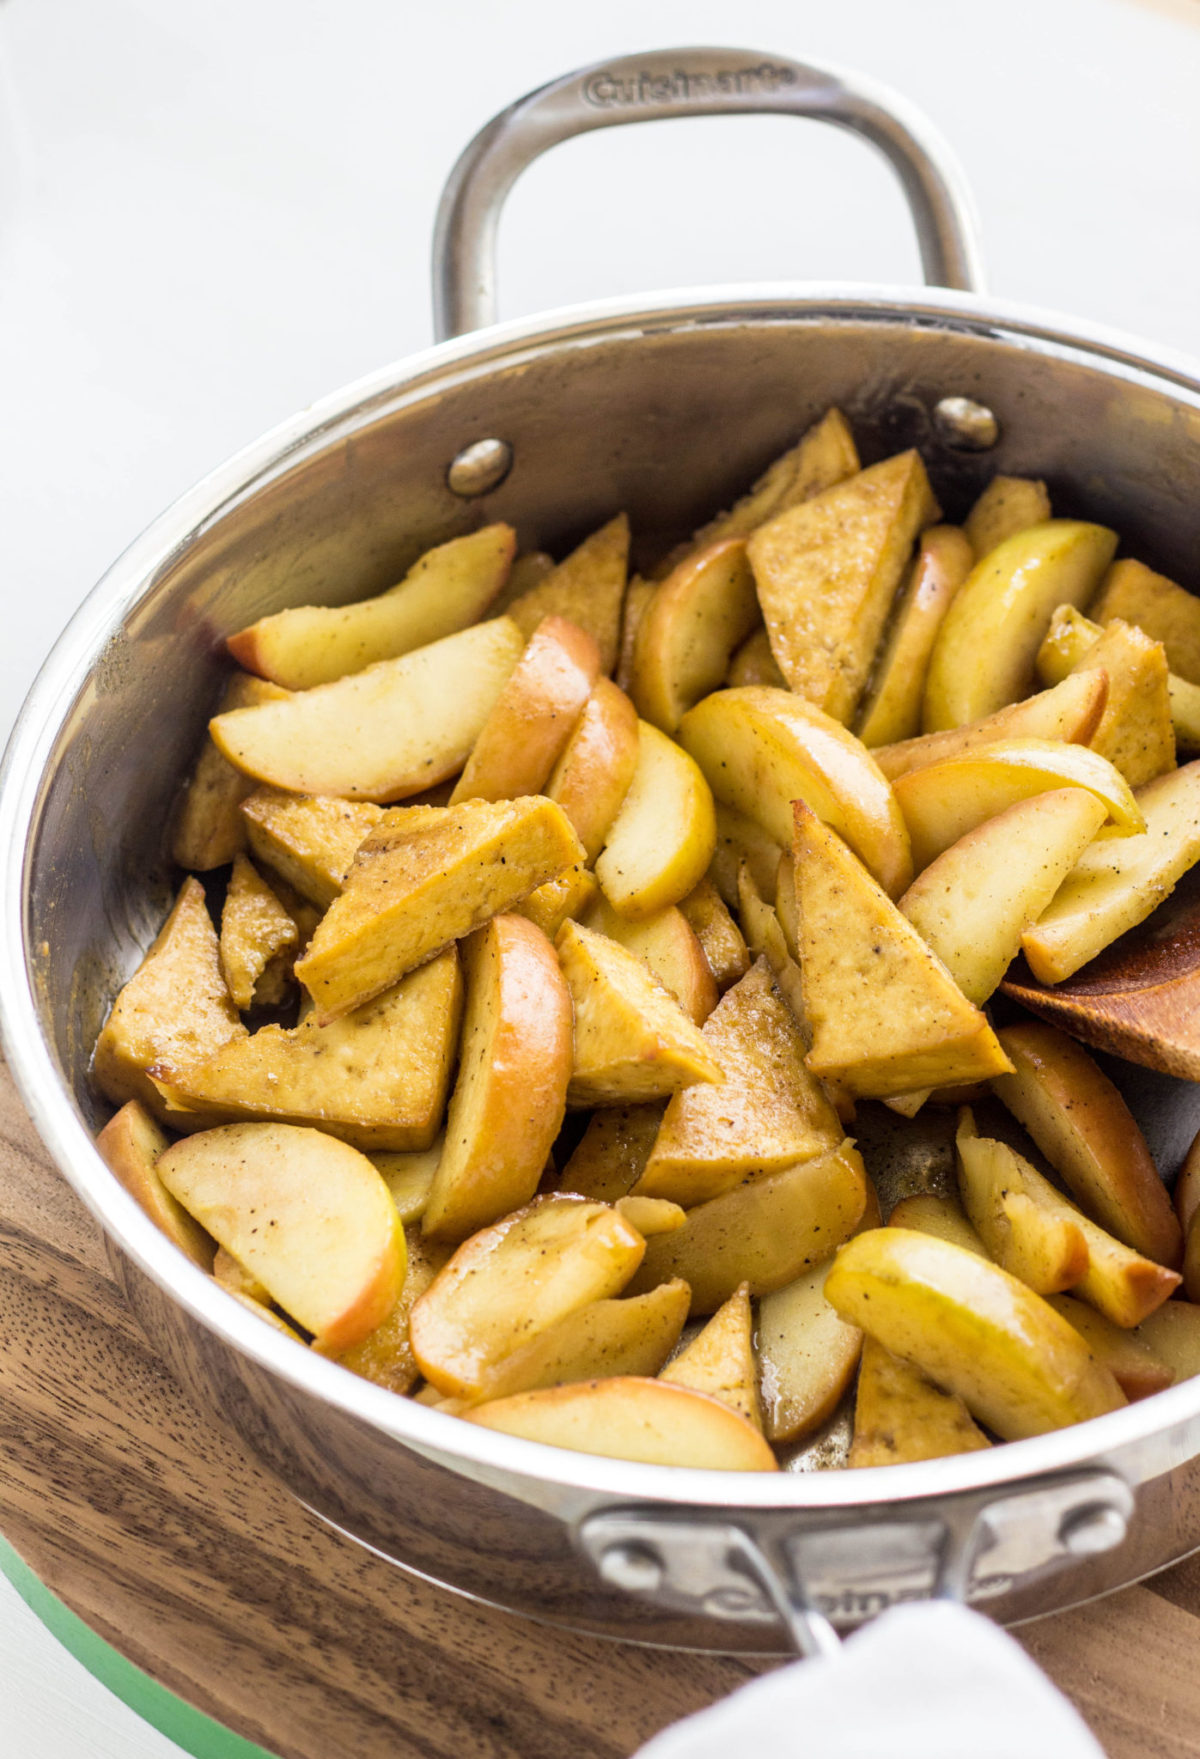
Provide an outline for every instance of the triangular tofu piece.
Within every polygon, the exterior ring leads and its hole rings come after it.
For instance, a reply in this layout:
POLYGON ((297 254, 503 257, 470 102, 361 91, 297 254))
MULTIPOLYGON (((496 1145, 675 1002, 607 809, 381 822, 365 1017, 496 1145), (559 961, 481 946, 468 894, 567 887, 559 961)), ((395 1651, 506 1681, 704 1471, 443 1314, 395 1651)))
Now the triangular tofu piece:
POLYGON ((698 548, 729 536, 746 536, 771 519, 855 474, 861 467, 850 427, 839 410, 832 408, 794 446, 777 458, 733 507, 694 533, 693 544, 698 548))
POLYGON ((897 1357, 868 1335, 864 1338, 857 1390, 853 1438, 847 1465, 855 1469, 939 1458, 987 1448, 990 1444, 959 1397, 935 1385, 917 1367, 897 1357))
POLYGON ((1089 743, 1092 749, 1109 760, 1135 789, 1176 767, 1175 733, 1171 715, 1170 676, 1164 646, 1129 623, 1114 619, 1072 671, 1106 671, 1109 688, 1104 714, 1089 743))
POLYGON ((622 608, 628 572, 630 533, 628 518, 623 512, 589 537, 537 585, 509 605, 506 612, 528 639, 545 616, 554 615, 568 619, 593 637, 600 650, 600 672, 611 675, 619 654, 622 608))
POLYGON ((795 879, 799 922, 798 947, 806 1016, 813 1035, 807 1060, 810 1070, 861 1097, 880 1097, 985 1079, 1008 1070, 1008 1061, 983 1013, 963 996, 945 967, 838 836, 823 825, 801 801, 796 803, 795 879))
POLYGON ((1153 640, 1163 642, 1169 668, 1183 678, 1200 685, 1200 598, 1137 560, 1124 559, 1113 564, 1088 612, 1096 622, 1106 624, 1117 617, 1135 625, 1153 640))
POLYGON ((791 1010, 776 989, 768 961, 763 957, 723 998, 702 1028, 703 1039, 726 1076, 722 1083, 696 1085, 673 1095, 636 1191, 638 1195, 667 1198, 687 1206, 706 1201, 753 1175, 774 1172, 837 1146, 844 1134, 837 1113, 804 1062, 805 1045, 791 1010))
POLYGON ((693 1340, 663 1368, 657 1378, 708 1394, 734 1409, 762 1432, 763 1422, 758 1389, 758 1371, 753 1342, 753 1322, 748 1283, 743 1283, 713 1316, 693 1340))
MULTIPOLYGON (((207 733, 196 765, 176 808, 171 839, 172 859, 183 869, 201 873, 228 864, 246 844, 245 828, 238 807, 256 785, 227 761, 207 733)), ((290 693, 266 680, 236 671, 224 690, 218 713, 285 699, 290 693)))
POLYGON ((451 948, 368 1004, 322 1028, 311 1015, 291 1030, 273 1024, 231 1042, 204 1061, 160 1060, 153 1071, 157 1090, 178 1111, 168 1114, 175 1127, 190 1131, 247 1118, 314 1126, 363 1150, 409 1151, 428 1148, 441 1125, 451 1070, 456 1055, 462 1003, 462 982, 456 948, 451 948))
POLYGON ((254 999, 256 985, 275 957, 296 944, 299 935, 295 921, 244 854, 235 858, 222 913, 220 940, 221 965, 232 1001, 239 1010, 248 1010, 254 999))
POLYGON ((607 937, 568 920, 561 929, 555 945, 572 997, 574 1012, 574 1068, 568 1091, 568 1104, 575 1106, 614 1104, 655 1099, 697 1082, 719 1082, 723 1075, 699 1030, 643 962, 607 937))
POLYGON ((473 931, 585 856, 581 845, 562 809, 542 796, 530 796, 511 801, 466 803, 439 811, 437 822, 417 831, 384 822, 361 843, 343 889, 319 925, 295 974, 312 996, 323 1025, 380 993, 443 947, 473 931))
POLYGON ((1022 935, 1042 914, 1106 818, 1106 804, 1084 788, 1059 788, 1019 801, 969 832, 934 859, 899 901, 900 910, 944 964, 965 996, 981 1006, 995 990, 1020 949, 1022 935))
POLYGON ((170 915, 139 968, 119 994, 97 1041, 92 1072, 101 1091, 117 1105, 138 1098, 157 1118, 169 1117, 159 1093, 147 1073, 152 1065, 167 1060, 182 1065, 208 1057, 228 1041, 245 1037, 247 1032, 230 997, 221 968, 218 939, 211 923, 201 883, 191 876, 184 882, 170 915))
POLYGON ((774 656, 793 691, 845 724, 853 717, 917 533, 940 516, 920 455, 911 450, 864 470, 772 520, 749 538, 748 551, 774 656))
POLYGON ((350 801, 334 797, 297 795, 270 788, 259 788, 242 802, 241 813, 252 855, 288 881, 297 891, 324 910, 340 891, 360 843, 384 819, 385 809, 368 802, 350 801))

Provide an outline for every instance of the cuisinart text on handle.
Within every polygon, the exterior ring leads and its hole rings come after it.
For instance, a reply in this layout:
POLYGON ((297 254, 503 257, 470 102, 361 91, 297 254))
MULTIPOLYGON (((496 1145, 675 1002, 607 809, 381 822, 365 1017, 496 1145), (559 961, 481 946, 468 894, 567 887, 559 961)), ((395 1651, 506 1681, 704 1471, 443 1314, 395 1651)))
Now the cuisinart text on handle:
POLYGON ((642 71, 621 75, 603 70, 590 75, 584 86, 584 97, 589 104, 601 108, 630 107, 675 103, 686 104, 697 99, 720 95, 770 94, 795 83, 796 75, 793 69, 764 63, 758 66, 699 72, 677 69, 669 73, 642 71))

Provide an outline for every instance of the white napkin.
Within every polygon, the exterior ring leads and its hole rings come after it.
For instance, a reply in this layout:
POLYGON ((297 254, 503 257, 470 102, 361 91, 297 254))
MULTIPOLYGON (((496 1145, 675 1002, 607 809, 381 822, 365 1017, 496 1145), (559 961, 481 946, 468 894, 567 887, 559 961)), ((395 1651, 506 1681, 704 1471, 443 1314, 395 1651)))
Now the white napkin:
POLYGON ((947 1759, 1105 1759, 1102 1751, 1076 1711, 1011 1637, 982 1615, 945 1602, 911 1604, 891 1610, 848 1639, 839 1654, 795 1663, 749 1684, 716 1705, 665 1730, 640 1750, 635 1759, 947 1759))

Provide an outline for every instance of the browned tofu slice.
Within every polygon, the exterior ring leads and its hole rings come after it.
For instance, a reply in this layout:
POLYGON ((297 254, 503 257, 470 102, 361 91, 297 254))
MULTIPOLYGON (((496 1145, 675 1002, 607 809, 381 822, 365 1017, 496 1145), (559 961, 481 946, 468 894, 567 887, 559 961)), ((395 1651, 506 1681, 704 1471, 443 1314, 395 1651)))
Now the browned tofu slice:
MULTIPOLYGON (((178 866, 198 873, 228 864, 246 845, 245 827, 239 811, 240 804, 256 784, 228 762, 207 733, 195 768, 176 809, 171 853, 178 866)), ((238 671, 228 682, 220 702, 219 713, 287 698, 289 692, 266 680, 238 671)))
POLYGON ((1187 680, 1200 685, 1200 598, 1136 560, 1126 559, 1114 563, 1101 586, 1100 593, 1088 609, 1088 616, 1103 624, 1118 618, 1137 626, 1153 640, 1162 642, 1170 670, 1187 680))
POLYGON ((235 860, 221 918, 220 955, 222 968, 233 1004, 244 1012, 254 1000, 256 987, 274 958, 297 943, 298 931, 295 921, 245 855, 238 855, 235 860))

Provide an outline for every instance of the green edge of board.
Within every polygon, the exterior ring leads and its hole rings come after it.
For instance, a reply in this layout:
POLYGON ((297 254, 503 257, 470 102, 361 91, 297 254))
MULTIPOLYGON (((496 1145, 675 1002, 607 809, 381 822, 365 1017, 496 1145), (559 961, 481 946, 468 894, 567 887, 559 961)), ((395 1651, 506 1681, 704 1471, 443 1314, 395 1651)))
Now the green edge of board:
POLYGON ((228 1729, 170 1692, 114 1649, 50 1591, 0 1535, 0 1570, 47 1629, 88 1671, 141 1718, 195 1759, 277 1759, 272 1754, 228 1729))

